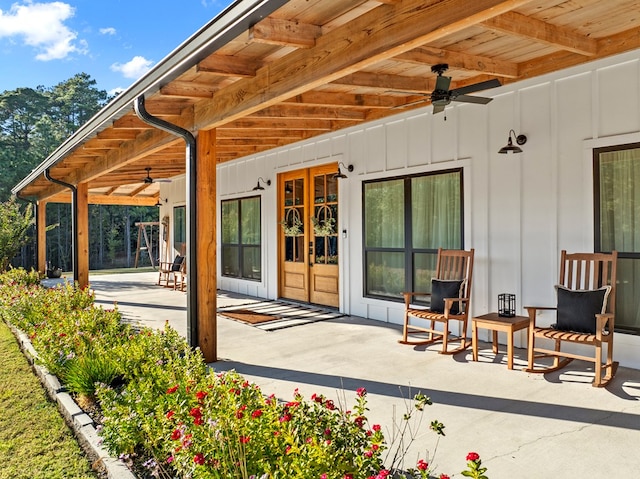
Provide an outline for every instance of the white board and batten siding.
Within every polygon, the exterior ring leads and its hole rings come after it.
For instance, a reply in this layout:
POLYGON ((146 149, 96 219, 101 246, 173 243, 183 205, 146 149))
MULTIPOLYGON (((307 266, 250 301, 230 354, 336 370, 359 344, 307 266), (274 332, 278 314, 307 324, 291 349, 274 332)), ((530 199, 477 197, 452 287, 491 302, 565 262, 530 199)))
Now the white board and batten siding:
MULTIPOLYGON (((363 294, 362 221, 362 181, 451 168, 463 167, 465 248, 475 248, 472 314, 496 310, 498 293, 516 293, 518 313, 524 314, 523 305, 554 305, 560 251, 593 251, 593 190, 591 156, 592 147, 640 141, 640 52, 636 51, 481 93, 495 98, 487 105, 452 104, 443 114, 432 115, 430 106, 324 136, 217 166, 217 192, 220 199, 262 194, 263 276, 262 282, 244 281, 218 276, 218 288, 273 299, 277 298, 277 210, 276 179, 278 173, 335 161, 354 165, 354 172, 339 182, 341 207, 339 231, 347 230, 347 238, 340 238, 341 312, 401 325, 403 304, 366 298, 363 294), (496 152, 505 145, 510 128, 529 137, 520 155, 500 155, 496 152), (259 193, 252 190, 259 176, 272 181, 272 185, 259 193)), ((615 357, 623 365, 640 368, 640 336, 616 334, 615 357)), ((548 324, 556 320, 549 312, 540 319, 548 324)), ((526 338, 520 333, 516 345, 526 345, 526 338)), ((218 213, 218 241, 221 220, 218 213)))

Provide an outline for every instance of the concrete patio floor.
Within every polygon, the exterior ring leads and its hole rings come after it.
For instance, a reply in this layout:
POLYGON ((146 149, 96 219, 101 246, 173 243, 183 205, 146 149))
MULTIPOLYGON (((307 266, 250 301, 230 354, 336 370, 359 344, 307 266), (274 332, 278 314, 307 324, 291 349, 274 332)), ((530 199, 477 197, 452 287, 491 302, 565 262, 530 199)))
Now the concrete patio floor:
MULTIPOLYGON (((348 407, 353 406, 356 388, 365 387, 368 392, 370 422, 381 424, 389 441, 407 406, 407 399, 419 390, 431 398, 434 404, 426 409, 405 463, 412 467, 418 457, 430 456, 438 471, 458 478, 465 465, 465 457, 470 450, 479 453, 491 479, 638 477, 640 469, 640 371, 621 367, 607 389, 592 388, 588 363, 575 361, 562 371, 543 375, 523 372, 527 351, 516 349, 515 370, 508 371, 504 354, 492 355, 490 344, 482 342, 479 362, 473 362, 470 350, 453 356, 437 355, 438 346, 426 348, 399 345, 400 327, 349 316, 268 332, 218 315, 218 361, 210 365, 217 371, 234 369, 261 387, 264 392, 289 400, 297 387, 307 399, 312 393, 322 393, 348 407), (436 419, 445 424, 446 437, 439 439, 429 429, 429 423, 436 419)), ((115 300, 127 321, 161 329, 166 322, 182 334, 186 334, 186 293, 156 286, 157 272, 90 276, 91 286, 95 291, 97 304, 109 308, 115 300)), ((262 300, 219 291, 218 308, 262 300)))

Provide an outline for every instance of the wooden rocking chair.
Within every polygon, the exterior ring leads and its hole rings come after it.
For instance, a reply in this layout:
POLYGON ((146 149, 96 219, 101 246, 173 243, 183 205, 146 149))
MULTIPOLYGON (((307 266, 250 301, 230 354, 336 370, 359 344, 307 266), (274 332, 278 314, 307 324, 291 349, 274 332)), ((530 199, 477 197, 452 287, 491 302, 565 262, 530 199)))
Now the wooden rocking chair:
POLYGON ((474 248, 469 251, 459 250, 447 250, 439 249, 437 259, 435 276, 432 280, 432 289, 431 293, 407 292, 403 293, 405 301, 405 308, 403 337, 399 342, 403 344, 430 344, 441 340, 443 344, 440 354, 453 354, 465 350, 471 345, 471 341, 467 341, 466 335, 470 305, 470 299, 474 254, 474 248), (462 323, 462 335, 450 337, 449 321, 458 321, 462 323), (428 307, 413 304, 412 299, 416 297, 431 297, 430 306, 428 307), (449 341, 459 341, 460 345, 457 349, 448 350, 449 341), (443 323, 443 331, 435 330, 436 323, 443 323), (415 340, 409 338, 413 335, 417 336, 415 340), (416 320, 423 323, 416 326, 416 320), (426 321, 430 326, 421 325, 426 321))
POLYGON ((170 287, 170 282, 172 279, 175 283, 177 273, 178 275, 184 263, 184 256, 181 255, 177 255, 172 263, 162 261, 159 265, 159 275, 157 284, 160 286, 163 282, 165 287, 170 287))
POLYGON ((603 387, 612 379, 616 372, 619 363, 613 361, 613 349, 617 251, 610 254, 598 253, 576 253, 568 254, 563 250, 561 255, 559 283, 557 287, 558 299, 557 307, 526 307, 530 319, 528 345, 528 365, 527 372, 540 373, 555 371, 564 367, 574 359, 582 360, 594 363, 595 378, 592 386, 603 387), (547 327, 536 326, 536 313, 541 310, 557 310, 557 322, 547 327), (594 346, 595 350, 593 355, 584 355, 561 351, 561 346, 563 342, 594 346), (548 367, 535 367, 534 362, 537 358, 553 357, 553 364, 548 367), (545 338, 554 342, 554 349, 543 348, 536 344, 537 338, 545 338), (602 362, 602 350, 605 345, 607 350, 606 361, 602 362))

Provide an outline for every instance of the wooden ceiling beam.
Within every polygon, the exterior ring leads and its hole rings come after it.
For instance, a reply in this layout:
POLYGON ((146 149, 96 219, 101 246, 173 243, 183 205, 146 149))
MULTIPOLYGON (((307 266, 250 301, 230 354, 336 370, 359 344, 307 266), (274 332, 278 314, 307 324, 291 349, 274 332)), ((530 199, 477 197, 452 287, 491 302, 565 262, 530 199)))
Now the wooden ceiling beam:
POLYGON ((463 53, 423 46, 396 56, 391 60, 431 66, 437 64, 444 63, 448 64, 450 68, 456 68, 503 77, 512 78, 517 78, 518 74, 518 67, 517 63, 498 60, 488 57, 467 54, 463 53))
POLYGON ((160 88, 160 94, 166 96, 197 99, 210 99, 218 88, 206 83, 201 83, 181 81, 176 80, 160 88))
POLYGON ((154 130, 153 126, 146 123, 133 114, 129 114, 113 121, 113 128, 118 129, 124 129, 147 130, 154 130))
POLYGON ((233 129, 237 128, 244 129, 256 129, 281 130, 291 129, 296 130, 309 130, 332 131, 333 122, 329 120, 284 119, 275 120, 268 118, 249 118, 245 118, 220 126, 216 131, 221 131, 229 128, 233 129))
POLYGON ((133 130, 125 129, 109 128, 102 131, 95 136, 99 139, 111 139, 128 140, 132 140, 136 138, 138 132, 133 130))
POLYGON ((310 48, 314 46, 316 42, 316 38, 320 37, 322 31, 320 26, 270 17, 266 17, 249 29, 249 40, 253 42, 274 45, 287 46, 297 48, 310 48))
POLYGON ((281 138, 297 139, 299 140, 308 138, 309 132, 306 130, 294 130, 290 129, 280 130, 258 129, 236 129, 232 128, 226 129, 221 128, 216 131, 216 136, 218 140, 225 139, 255 138, 258 139, 281 138))
POLYGON ((379 74, 368 72, 356 72, 336 80, 331 84, 339 85, 370 88, 384 91, 393 90, 405 92, 420 93, 431 92, 435 86, 435 77, 430 78, 422 77, 413 77, 390 74, 379 74))
MULTIPOLYGON (((94 205, 112 205, 135 206, 155 206, 158 197, 136 197, 112 195, 111 196, 100 194, 89 193, 88 198, 88 203, 94 205)), ((71 195, 63 192, 49 197, 47 200, 48 203, 63 203, 67 204, 71 203, 71 195)))
POLYGON ((363 110, 347 109, 329 106, 316 106, 293 104, 282 104, 272 106, 256 112, 246 118, 288 118, 297 119, 301 118, 308 119, 341 120, 364 120, 365 116, 363 110))
POLYGON ((294 51, 284 57, 275 65, 257 70, 255 78, 242 79, 215 93, 213 102, 201 102, 195 106, 194 130, 213 128, 305 92, 327 84, 410 50, 473 26, 526 4, 531 0, 443 0, 433 3, 422 0, 405 0, 394 5, 382 5, 367 12, 348 23, 335 28, 317 39, 314 47, 294 51))
MULTIPOLYGON (((519 65, 519 74, 521 79, 530 78, 584 63, 584 56, 568 51, 560 51, 528 62, 524 62, 519 65)), ((618 34, 598 40, 598 53, 596 58, 601 58, 640 48, 640 28, 634 28, 618 34)))
POLYGON ((482 23, 483 26, 492 30, 533 40, 564 50, 586 56, 595 56, 597 53, 597 40, 585 36, 565 27, 553 25, 537 19, 514 12, 507 12, 503 14, 487 20, 482 23))
POLYGON ((150 187, 152 185, 149 183, 145 183, 140 186, 136 188, 131 192, 130 192, 128 196, 133 197, 134 197, 140 193, 140 192, 144 191, 150 187))
POLYGON ((292 103, 321 106, 338 106, 342 108, 368 109, 377 108, 386 109, 398 106, 401 102, 396 98, 388 96, 369 94, 360 94, 340 93, 317 91, 309 91, 283 101, 283 103, 292 103))
POLYGON ((254 77, 259 66, 251 59, 234 56, 214 54, 209 56, 200 62, 196 67, 197 73, 211 73, 222 76, 243 77, 254 77))

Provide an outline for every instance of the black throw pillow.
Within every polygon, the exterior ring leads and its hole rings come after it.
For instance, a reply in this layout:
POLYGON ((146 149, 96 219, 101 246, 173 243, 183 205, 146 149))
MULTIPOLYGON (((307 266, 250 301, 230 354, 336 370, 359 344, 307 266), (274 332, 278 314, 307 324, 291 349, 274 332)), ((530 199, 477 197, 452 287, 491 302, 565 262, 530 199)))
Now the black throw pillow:
POLYGON ((609 285, 595 290, 571 290, 557 284, 557 322, 553 327, 558 330, 594 334, 596 329, 596 314, 601 314, 606 312, 607 301, 611 288, 609 285))
MULTIPOLYGON (((440 280, 433 278, 431 284, 432 287, 430 309, 433 312, 444 313, 445 305, 444 298, 456 298, 460 297, 461 287, 464 280, 440 280)), ((460 314, 459 302, 454 302, 451 307, 450 314, 460 314)))
POLYGON ((180 271, 182 264, 184 260, 184 256, 182 256, 178 255, 174 260, 173 265, 172 263, 171 271, 180 271))

